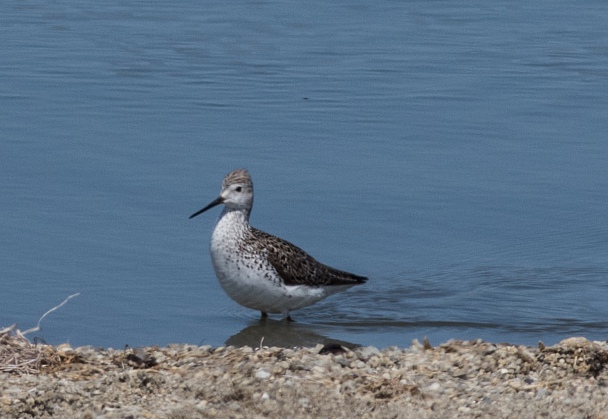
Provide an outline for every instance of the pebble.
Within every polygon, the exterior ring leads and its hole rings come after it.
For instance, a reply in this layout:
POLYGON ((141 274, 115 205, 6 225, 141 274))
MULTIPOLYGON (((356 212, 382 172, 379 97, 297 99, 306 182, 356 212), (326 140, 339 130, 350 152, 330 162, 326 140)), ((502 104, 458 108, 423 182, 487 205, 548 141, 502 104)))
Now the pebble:
POLYGON ((439 392, 441 389, 442 388, 440 384, 436 382, 433 383, 428 386, 428 388, 429 390, 435 392, 439 392))
POLYGON ((255 376, 259 379, 268 379, 271 375, 271 373, 265 370, 260 370, 256 372, 255 376))
POLYGON ((49 418, 60 413, 66 417, 292 417, 328 417, 343 418, 364 417, 426 417, 439 414, 468 417, 604 417, 608 409, 608 343, 591 342, 583 338, 571 338, 552 346, 529 347, 473 341, 452 341, 436 346, 415 342, 408 349, 365 347, 341 354, 318 355, 322 345, 312 348, 245 348, 175 345, 164 348, 144 348, 121 350, 92 348, 46 347, 47 352, 62 353, 60 364, 47 366, 38 373, 19 374, 0 371, 0 417, 32 417, 49 418), (127 357, 134 353, 144 360, 154 358, 157 364, 129 363, 127 357))
POLYGON ((375 355, 376 355, 380 354, 380 350, 378 348, 371 346, 367 346, 369 347, 358 348, 356 352, 360 360, 361 359, 366 360, 375 355))

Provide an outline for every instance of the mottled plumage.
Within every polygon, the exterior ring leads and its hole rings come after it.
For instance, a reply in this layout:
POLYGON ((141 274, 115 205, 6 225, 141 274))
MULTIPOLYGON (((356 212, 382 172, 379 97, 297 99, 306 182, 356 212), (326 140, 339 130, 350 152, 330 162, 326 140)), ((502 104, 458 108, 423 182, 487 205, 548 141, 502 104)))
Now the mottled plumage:
POLYGON ((332 268, 317 261, 301 249, 287 241, 249 226, 249 217, 253 203, 253 185, 249 173, 242 168, 227 174, 223 181, 221 193, 219 197, 201 210, 193 214, 192 218, 217 205, 224 204, 224 209, 219 218, 213 233, 211 243, 211 257, 218 280, 229 296, 242 305, 262 312, 263 318, 268 313, 282 313, 289 318, 289 311, 310 305, 335 293, 365 282, 368 278, 332 268))
POLYGON ((366 281, 367 278, 332 268, 319 262, 298 247, 287 241, 254 228, 250 228, 250 235, 245 239, 263 244, 265 255, 271 265, 272 265, 286 285, 328 286, 335 285, 355 285, 366 281))

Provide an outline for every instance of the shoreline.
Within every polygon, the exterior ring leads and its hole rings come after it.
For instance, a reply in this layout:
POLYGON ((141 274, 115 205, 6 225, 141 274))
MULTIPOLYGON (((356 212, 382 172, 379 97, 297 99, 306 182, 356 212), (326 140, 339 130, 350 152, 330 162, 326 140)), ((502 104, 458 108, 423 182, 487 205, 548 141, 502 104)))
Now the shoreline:
POLYGON ((202 417, 333 417, 337 418, 378 417, 566 417, 608 418, 608 343, 572 337, 550 347, 497 344, 481 341, 452 341, 434 347, 414 341, 409 348, 390 348, 360 347, 351 350, 338 345, 317 346, 312 348, 246 347, 220 347, 185 345, 173 345, 120 350, 85 347, 34 345, 20 335, 0 334, 0 417, 42 417, 121 418, 134 417, 193 418, 202 417))

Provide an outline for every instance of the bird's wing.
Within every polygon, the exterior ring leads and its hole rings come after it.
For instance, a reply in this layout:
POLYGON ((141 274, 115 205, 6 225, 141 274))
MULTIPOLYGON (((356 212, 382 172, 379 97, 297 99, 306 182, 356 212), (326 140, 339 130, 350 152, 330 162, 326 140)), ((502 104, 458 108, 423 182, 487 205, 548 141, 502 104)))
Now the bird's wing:
POLYGON ((319 262, 298 247, 287 241, 259 230, 252 228, 251 231, 253 238, 252 239, 265 244, 263 251, 271 264, 283 280, 286 285, 300 285, 317 286, 340 285, 354 285, 363 283, 367 281, 366 277, 361 276, 332 268, 319 262))

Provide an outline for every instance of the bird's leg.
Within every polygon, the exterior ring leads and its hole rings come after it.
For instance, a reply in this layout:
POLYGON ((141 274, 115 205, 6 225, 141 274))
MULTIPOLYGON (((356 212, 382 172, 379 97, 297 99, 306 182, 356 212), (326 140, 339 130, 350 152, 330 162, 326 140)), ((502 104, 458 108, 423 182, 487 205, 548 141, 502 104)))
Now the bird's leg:
POLYGON ((293 322, 293 319, 291 318, 290 311, 286 309, 280 313, 283 315, 283 320, 287 322, 293 322))

